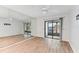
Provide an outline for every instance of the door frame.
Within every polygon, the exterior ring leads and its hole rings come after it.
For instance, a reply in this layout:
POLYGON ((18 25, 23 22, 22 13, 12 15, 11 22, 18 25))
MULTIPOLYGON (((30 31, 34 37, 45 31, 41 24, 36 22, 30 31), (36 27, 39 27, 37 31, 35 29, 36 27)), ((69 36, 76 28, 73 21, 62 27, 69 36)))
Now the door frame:
MULTIPOLYGON (((50 20, 44 21, 44 37, 47 38, 46 35, 46 22, 53 22, 60 21, 61 24, 60 25, 61 29, 60 27, 60 33, 61 31, 60 35, 60 39, 58 40, 62 40, 62 32, 63 22, 63 18, 60 18, 56 20, 50 20)), ((53 24, 52 23, 52 25, 53 25, 53 24)), ((53 31, 52 30, 52 32, 53 32, 53 31)), ((52 35, 52 37, 53 37, 53 36, 52 35)))

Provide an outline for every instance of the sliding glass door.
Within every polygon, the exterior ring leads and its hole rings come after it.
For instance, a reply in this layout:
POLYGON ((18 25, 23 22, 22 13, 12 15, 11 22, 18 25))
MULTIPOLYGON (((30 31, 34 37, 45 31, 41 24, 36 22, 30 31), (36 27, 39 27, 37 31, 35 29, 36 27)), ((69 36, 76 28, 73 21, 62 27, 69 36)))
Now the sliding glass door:
POLYGON ((47 38, 58 39, 62 39, 62 21, 60 20, 50 20, 52 21, 48 20, 50 21, 45 21, 45 30, 44 28, 45 34, 46 39, 47 38))

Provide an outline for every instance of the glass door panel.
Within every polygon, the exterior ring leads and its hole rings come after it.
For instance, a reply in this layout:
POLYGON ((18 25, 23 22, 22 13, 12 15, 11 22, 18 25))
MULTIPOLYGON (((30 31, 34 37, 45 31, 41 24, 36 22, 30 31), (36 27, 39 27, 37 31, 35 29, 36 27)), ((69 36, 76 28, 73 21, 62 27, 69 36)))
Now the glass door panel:
POLYGON ((56 39, 60 39, 60 23, 58 22, 53 22, 53 38, 56 39))
POLYGON ((61 37, 61 21, 59 20, 53 20, 51 21, 46 21, 45 24, 45 37, 55 39, 60 39, 61 37))

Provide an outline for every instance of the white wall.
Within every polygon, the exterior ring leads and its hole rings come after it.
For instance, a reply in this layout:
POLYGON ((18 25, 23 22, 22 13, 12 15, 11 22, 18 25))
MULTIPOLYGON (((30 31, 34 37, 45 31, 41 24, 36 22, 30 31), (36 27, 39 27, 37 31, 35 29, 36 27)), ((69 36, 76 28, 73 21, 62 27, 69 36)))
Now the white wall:
POLYGON ((36 36, 43 37, 44 37, 44 22, 42 18, 38 19, 37 20, 36 28, 37 26, 36 30, 37 28, 36 36))
POLYGON ((25 18, 23 16, 21 17, 22 14, 20 13, 18 13, 12 10, 5 8, 1 6, 0 7, 0 37, 8 36, 20 34, 23 34, 24 32, 23 22, 20 21, 20 19, 25 18), (4 26, 4 23, 10 23, 12 25, 10 26, 4 26), (12 20, 10 19, 12 16, 12 20))
POLYGON ((63 17, 63 21, 62 34, 62 40, 67 41, 69 41, 70 37, 70 25, 69 18, 69 14, 66 14, 64 18, 63 17))
POLYGON ((0 37, 9 36, 14 35, 23 34, 24 32, 23 23, 14 19, 13 20, 5 19, 0 18, 0 37), (5 27, 4 23, 10 23, 12 25, 8 26, 9 25, 6 26, 5 27))
POLYGON ((76 15, 79 14, 79 6, 75 6, 77 7, 74 7, 70 14, 69 18, 70 22, 70 33, 69 31, 70 35, 70 40, 69 41, 72 48, 74 52, 79 52, 79 20, 76 20, 76 15))
POLYGON ((36 36, 37 32, 37 20, 35 19, 31 19, 31 34, 32 36, 36 36))
POLYGON ((0 17, 8 18, 9 16, 9 10, 5 8, 4 9, 1 5, 0 7, 0 17))

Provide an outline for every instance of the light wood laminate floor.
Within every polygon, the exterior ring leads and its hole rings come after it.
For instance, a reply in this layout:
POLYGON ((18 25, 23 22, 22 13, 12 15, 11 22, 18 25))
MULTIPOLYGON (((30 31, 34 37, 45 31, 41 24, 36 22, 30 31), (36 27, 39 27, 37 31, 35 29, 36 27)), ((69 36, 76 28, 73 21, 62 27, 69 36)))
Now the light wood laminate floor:
POLYGON ((69 53, 73 52, 68 42, 61 41, 57 41, 52 39, 46 39, 38 37, 34 37, 26 38, 22 35, 17 35, 19 36, 14 36, 2 38, 0 38, 0 53, 69 53), (58 42, 58 43, 57 44, 57 42, 58 42))

